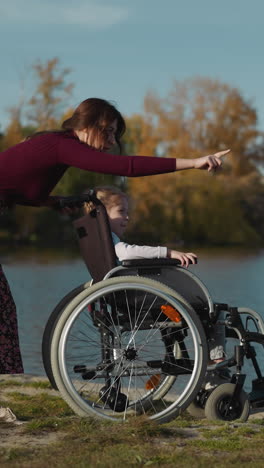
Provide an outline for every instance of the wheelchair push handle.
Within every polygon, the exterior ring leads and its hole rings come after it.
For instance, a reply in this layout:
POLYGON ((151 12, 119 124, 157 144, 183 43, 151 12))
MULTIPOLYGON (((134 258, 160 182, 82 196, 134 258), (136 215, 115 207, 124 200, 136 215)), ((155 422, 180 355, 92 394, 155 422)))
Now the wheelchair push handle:
POLYGON ((60 197, 55 201, 54 206, 56 208, 60 210, 64 208, 80 208, 82 207, 84 203, 91 202, 95 204, 96 205, 102 205, 102 202, 98 199, 97 198, 94 190, 89 190, 87 193, 73 196, 60 197))

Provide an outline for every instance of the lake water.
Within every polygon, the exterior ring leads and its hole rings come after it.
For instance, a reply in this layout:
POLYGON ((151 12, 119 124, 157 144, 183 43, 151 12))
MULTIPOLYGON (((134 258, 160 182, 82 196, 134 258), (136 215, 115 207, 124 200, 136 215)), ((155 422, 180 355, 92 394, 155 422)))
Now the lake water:
MULTIPOLYGON (((42 251, 40 255, 38 252, 25 252, 7 257, 2 257, 3 266, 8 279, 17 305, 18 313, 21 346, 24 364, 25 373, 40 375, 45 375, 41 354, 41 343, 43 331, 48 318, 54 307, 65 294, 75 287, 89 280, 89 275, 84 264, 80 259, 52 252, 42 251)), ((199 258, 199 264, 190 268, 205 283, 215 301, 228 303, 229 305, 253 308, 264 317, 263 307, 264 301, 264 250, 219 250, 197 251, 199 258)))

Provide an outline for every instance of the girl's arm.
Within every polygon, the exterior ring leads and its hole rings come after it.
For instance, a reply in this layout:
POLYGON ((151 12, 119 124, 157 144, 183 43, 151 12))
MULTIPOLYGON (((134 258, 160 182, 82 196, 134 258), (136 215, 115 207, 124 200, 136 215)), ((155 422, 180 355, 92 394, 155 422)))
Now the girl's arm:
POLYGON ((158 246, 156 247, 147 246, 131 245, 123 242, 119 242, 115 244, 115 251, 117 256, 120 261, 134 259, 138 259, 169 258, 176 259, 180 261, 182 266, 188 267, 190 263, 191 264, 195 264, 197 260, 196 254, 192 253, 186 253, 173 250, 163 247, 158 246))
POLYGON ((167 248, 158 246, 157 247, 133 245, 128 244, 124 242, 118 242, 115 246, 116 255, 120 261, 134 259, 142 259, 146 258, 150 259, 155 258, 167 258, 167 248))

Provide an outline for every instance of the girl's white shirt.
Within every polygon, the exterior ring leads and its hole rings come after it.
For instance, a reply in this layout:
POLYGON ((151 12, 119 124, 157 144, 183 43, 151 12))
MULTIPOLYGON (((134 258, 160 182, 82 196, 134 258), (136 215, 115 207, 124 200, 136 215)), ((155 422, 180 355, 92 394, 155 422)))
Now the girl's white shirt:
POLYGON ((114 233, 112 231, 112 236, 115 249, 116 255, 119 261, 127 260, 132 259, 141 259, 146 258, 150 259, 155 258, 167 258, 167 247, 155 246, 157 247, 147 246, 141 246, 133 244, 131 245, 124 242, 120 241, 119 237, 114 233))

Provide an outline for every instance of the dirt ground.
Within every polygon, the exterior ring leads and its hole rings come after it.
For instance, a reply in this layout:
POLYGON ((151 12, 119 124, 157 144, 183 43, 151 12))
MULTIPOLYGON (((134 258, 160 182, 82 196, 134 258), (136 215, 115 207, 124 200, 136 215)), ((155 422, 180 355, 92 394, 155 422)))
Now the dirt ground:
MULTIPOLYGON (((14 448, 23 446, 24 447, 42 447, 61 440, 65 435, 65 433, 59 431, 53 432, 45 432, 40 434, 27 434, 24 429, 27 421, 20 425, 9 423, 0 422, 0 448, 14 448)), ((29 395, 34 395, 45 392, 49 394, 58 396, 58 392, 54 390, 24 386, 23 383, 47 381, 46 377, 40 377, 29 375, 21 375, 17 376, 7 375, 1 375, 0 382, 13 380, 22 384, 21 386, 17 386, 3 387, 1 390, 1 401, 7 401, 7 407, 8 405, 8 399, 6 394, 14 391, 29 395)), ((253 419, 264 419, 264 407, 262 411, 255 411, 250 414, 248 422, 245 424, 250 424, 253 419)), ((199 437, 199 431, 192 428, 181 429, 186 432, 186 437, 199 437)))
MULTIPOLYGON (((11 423, 0 422, 0 448, 9 447, 15 448, 19 446, 28 447, 34 446, 35 447, 47 445, 56 442, 65 435, 58 432, 45 432, 40 435, 30 433, 30 434, 25 433, 24 429, 27 422, 18 425, 11 423)), ((7 406, 9 406, 8 399, 5 395, 11 391, 14 391, 29 395, 34 395, 45 392, 51 395, 59 395, 56 391, 51 389, 35 388, 21 385, 20 387, 10 385, 10 387, 5 387, 1 389, 1 401, 7 401, 7 406)), ((46 377, 40 377, 25 374, 21 375, 0 375, 0 382, 14 380, 14 383, 18 382, 23 384, 23 383, 47 381, 46 377)))

